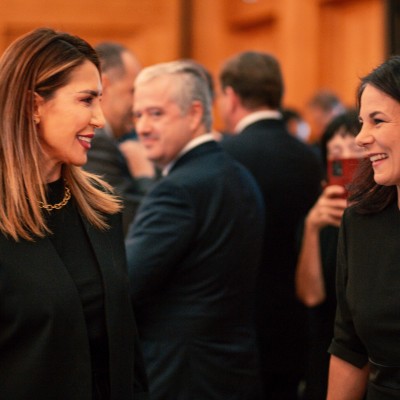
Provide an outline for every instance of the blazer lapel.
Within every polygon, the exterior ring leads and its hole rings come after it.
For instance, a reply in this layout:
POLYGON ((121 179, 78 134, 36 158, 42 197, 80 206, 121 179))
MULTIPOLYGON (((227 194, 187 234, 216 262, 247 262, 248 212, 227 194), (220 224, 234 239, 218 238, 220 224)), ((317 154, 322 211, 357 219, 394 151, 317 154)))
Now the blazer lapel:
POLYGON ((129 303, 128 277, 126 271, 125 257, 124 253, 120 254, 118 249, 115 249, 111 237, 115 232, 102 231, 92 226, 85 218, 81 216, 91 244, 98 262, 103 280, 105 313, 108 339, 111 394, 111 399, 118 399, 123 398, 121 393, 130 393, 133 388, 129 384, 131 378, 133 366, 133 360, 128 356, 133 353, 133 348, 134 334, 131 328, 133 323, 133 316, 130 301, 129 303))

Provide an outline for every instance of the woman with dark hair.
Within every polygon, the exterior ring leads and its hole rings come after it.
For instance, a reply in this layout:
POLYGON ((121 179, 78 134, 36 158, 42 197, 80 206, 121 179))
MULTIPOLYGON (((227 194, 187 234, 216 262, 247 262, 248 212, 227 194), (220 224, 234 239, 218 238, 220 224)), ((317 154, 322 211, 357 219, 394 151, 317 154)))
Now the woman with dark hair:
POLYGON ((97 177, 82 170, 95 129, 105 124, 100 104, 101 92, 100 68, 96 53, 86 41, 68 34, 42 27, 19 38, 6 49, 0 61, 0 398, 17 400, 36 399, 97 400, 110 399, 133 399, 134 392, 144 393, 146 382, 141 370, 134 371, 135 357, 136 327, 128 293, 128 281, 120 213, 121 205, 109 186, 97 177))
MULTIPOLYGON (((308 326, 308 338, 306 382, 304 400, 320 400, 326 397, 329 361, 329 355, 327 350, 332 339, 336 307, 335 284, 336 262, 336 252, 340 222, 348 201, 343 196, 346 188, 340 185, 328 184, 306 217, 304 225, 301 250, 296 269, 296 288, 297 296, 307 308, 308 326)), ((350 110, 334 118, 327 127, 321 139, 321 152, 326 169, 332 163, 349 161, 363 156, 363 149, 355 145, 355 137, 361 128, 356 110, 350 110)))
POLYGON ((395 56, 386 61, 361 80, 358 97, 362 128, 356 139, 357 143, 365 149, 367 158, 354 182, 350 198, 353 205, 345 211, 340 231, 338 253, 337 276, 337 309, 334 338, 330 347, 331 358, 330 365, 328 395, 328 400, 358 400, 365 395, 367 400, 400 399, 400 244, 400 208, 400 56, 395 56))

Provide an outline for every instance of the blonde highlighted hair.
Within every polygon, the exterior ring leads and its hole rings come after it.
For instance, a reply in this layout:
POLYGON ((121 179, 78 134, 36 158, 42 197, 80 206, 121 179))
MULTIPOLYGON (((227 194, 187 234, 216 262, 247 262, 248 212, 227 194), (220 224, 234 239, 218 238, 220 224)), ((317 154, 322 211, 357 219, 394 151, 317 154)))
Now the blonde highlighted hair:
MULTIPOLYGON (((34 121, 34 94, 37 93, 46 100, 51 99, 56 90, 68 84, 72 72, 86 61, 92 62, 100 72, 100 65, 95 51, 87 42, 75 36, 47 28, 40 28, 28 33, 15 41, 8 47, 0 59, 0 232, 16 240, 23 239, 32 240, 46 236, 49 232, 43 213, 39 206, 39 202, 46 202, 45 183, 40 161, 43 155, 34 121)), ((111 187, 98 177, 83 170, 79 167, 63 164, 62 174, 68 185, 81 213, 91 224, 100 229, 107 229, 105 214, 113 214, 121 211, 121 202, 112 193, 111 187)))

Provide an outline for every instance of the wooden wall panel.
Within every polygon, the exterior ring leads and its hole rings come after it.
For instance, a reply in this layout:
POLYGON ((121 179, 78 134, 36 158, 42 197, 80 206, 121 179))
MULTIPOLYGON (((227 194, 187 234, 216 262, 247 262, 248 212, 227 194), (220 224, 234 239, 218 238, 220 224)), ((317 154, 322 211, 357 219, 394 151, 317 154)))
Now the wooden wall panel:
POLYGON ((80 35, 93 44, 103 40, 114 40, 125 44, 135 52, 143 65, 185 57, 191 57, 203 63, 212 73, 215 79, 223 63, 228 57, 245 50, 257 50, 269 52, 277 56, 281 63, 286 83, 285 104, 303 110, 308 99, 318 88, 331 88, 349 104, 353 102, 355 88, 359 77, 383 60, 386 52, 385 0, 129 0, 0 0, 0 52, 16 37, 36 27, 45 25, 64 30, 80 35))
POLYGON ((315 1, 307 0, 300 2, 296 0, 284 0, 281 4, 279 12, 279 48, 278 57, 281 62, 285 83, 285 89, 284 104, 301 110, 314 91, 317 85, 318 65, 315 60, 318 58, 318 38, 316 34, 318 30, 318 10, 315 1))
POLYGON ((180 9, 181 0, 170 0, 166 1, 152 0, 139 1, 125 0, 111 1, 103 0, 0 0, 0 35, 0 53, 13 40, 22 34, 40 26, 48 26, 53 28, 67 31, 81 36, 93 44, 106 40, 118 41, 126 45, 134 51, 144 65, 177 58, 180 54, 180 9))
POLYGON ((192 46, 192 57, 199 60, 211 70, 216 78, 220 67, 226 58, 241 51, 254 49, 271 53, 277 56, 281 63, 286 85, 284 104, 305 111, 307 102, 317 89, 326 88, 334 90, 348 105, 353 103, 355 88, 358 82, 358 77, 382 61, 386 53, 385 0, 282 0, 278 1, 270 0, 247 1, 239 0, 192 0, 193 7, 192 46))
POLYGON ((272 20, 276 19, 277 15, 278 2, 271 0, 257 0, 253 1, 233 0, 225 1, 225 10, 224 14, 231 25, 240 28, 253 27, 256 25, 262 25, 272 20))
POLYGON ((219 66, 227 58, 238 52, 246 49, 261 50, 267 48, 274 49, 277 39, 276 34, 278 34, 275 23, 274 14, 269 12, 269 8, 259 17, 254 13, 238 13, 244 9, 236 5, 231 12, 231 5, 240 4, 238 0, 229 1, 223 0, 218 1, 212 0, 193 0, 192 39, 192 57, 197 59, 212 68, 219 66), (243 15, 243 19, 239 18, 243 15))
POLYGON ((353 0, 345 1, 326 1, 321 3, 320 14, 320 21, 319 65, 319 86, 328 88, 337 92, 348 105, 355 105, 355 92, 360 78, 385 59, 387 51, 385 41, 386 35, 385 28, 385 10, 380 0, 353 0))
MULTIPOLYGON (((270 8, 270 0, 263 0, 259 3, 243 3, 238 0, 193 0, 192 15, 192 57, 205 65, 213 75, 217 87, 218 85, 218 73, 226 59, 241 51, 250 50, 267 51, 273 54, 279 53, 279 32, 276 17, 276 7, 270 8), (244 12, 249 5, 251 11, 244 12), (261 16, 256 13, 262 9, 261 16), (257 4, 256 12, 252 7, 257 4)), ((223 129, 216 109, 215 114, 216 129, 223 129)))

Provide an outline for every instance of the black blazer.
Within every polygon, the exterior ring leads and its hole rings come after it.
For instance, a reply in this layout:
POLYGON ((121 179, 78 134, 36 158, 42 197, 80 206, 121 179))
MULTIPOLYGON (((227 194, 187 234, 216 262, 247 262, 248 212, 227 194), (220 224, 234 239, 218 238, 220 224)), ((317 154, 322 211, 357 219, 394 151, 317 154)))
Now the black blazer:
POLYGON ((151 400, 256 399, 259 378, 256 360, 255 335, 252 317, 255 281, 261 250, 264 217, 261 195, 251 175, 228 155, 214 141, 202 144, 181 157, 170 171, 144 199, 127 239, 128 268, 133 289, 132 296, 136 308, 138 325, 149 379, 151 400))
MULTIPOLYGON (((92 400, 91 360, 83 310, 76 287, 49 238, 38 239, 34 242, 22 240, 17 242, 0 235, 0 398, 6 400, 45 400, 49 399, 68 400, 92 400)), ((128 279, 126 272, 126 262, 120 215, 109 216, 110 230, 100 232, 84 220, 84 224, 100 266, 105 292, 105 304, 109 349, 111 399, 118 400, 139 399, 146 385, 143 365, 137 359, 137 371, 134 371, 134 353, 138 342, 135 322, 129 298, 128 279), (134 373, 138 380, 134 383, 134 373), (138 392, 138 397, 134 396, 134 391, 138 392)))
POLYGON ((250 170, 259 185, 264 198, 267 215, 262 265, 258 282, 258 295, 257 316, 263 371, 302 371, 304 358, 305 322, 304 309, 296 298, 294 278, 298 252, 298 231, 300 223, 317 198, 320 191, 322 175, 322 167, 318 159, 310 148, 287 132, 283 120, 263 119, 250 125, 237 135, 225 137, 221 144, 224 149, 250 170))

